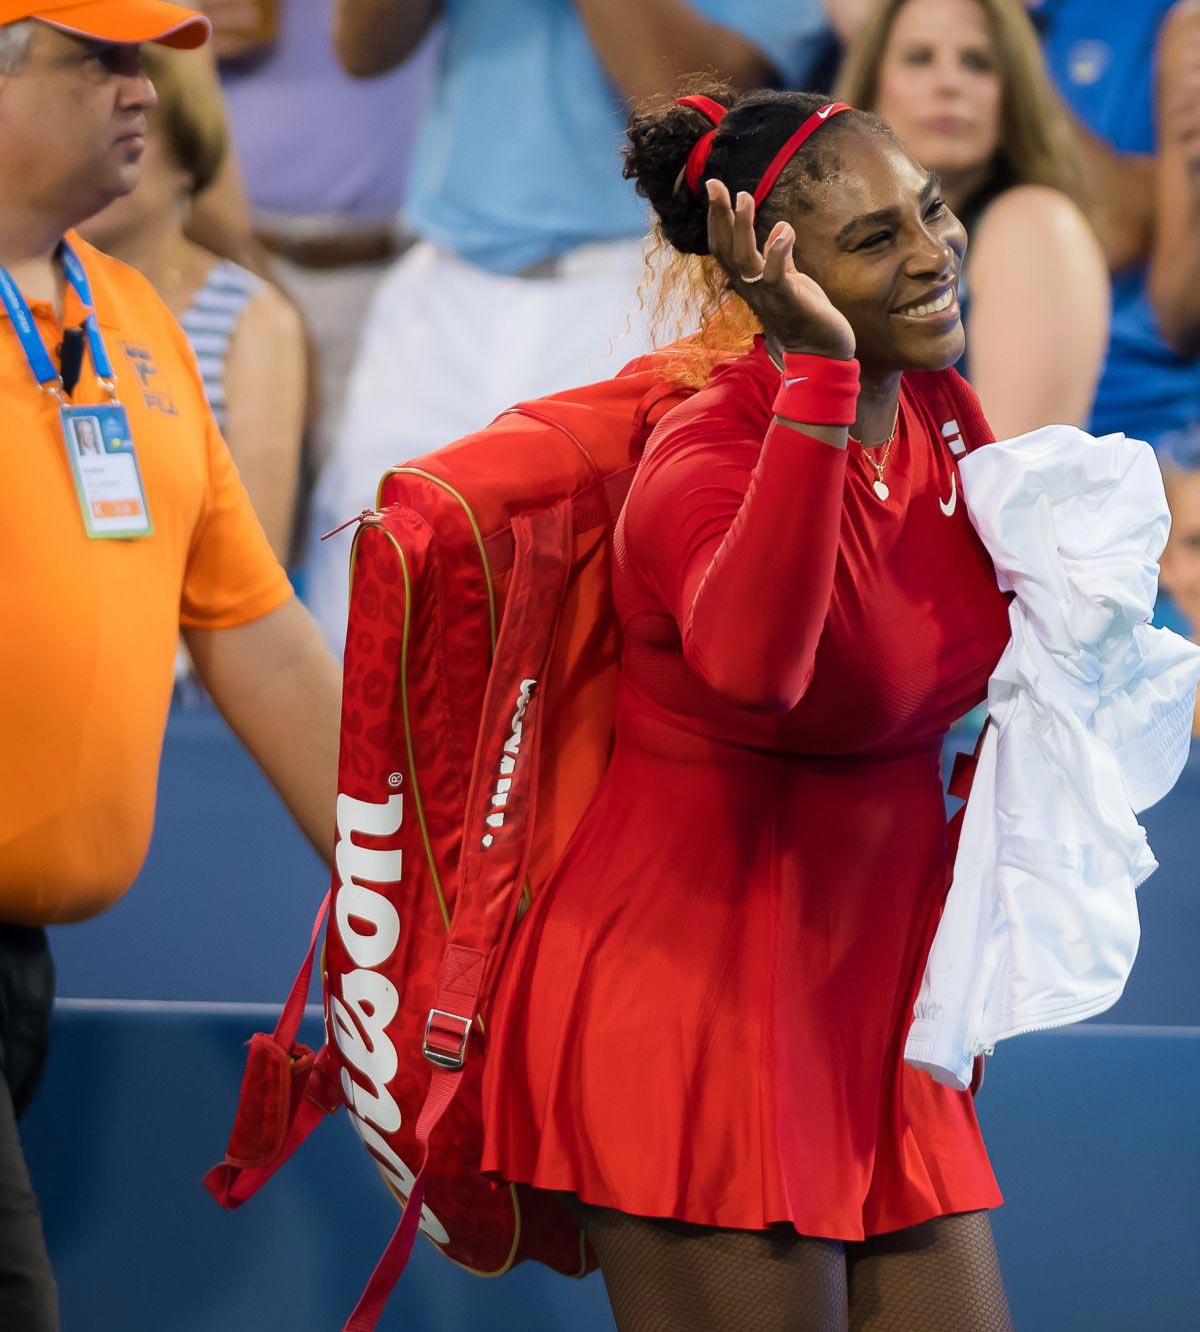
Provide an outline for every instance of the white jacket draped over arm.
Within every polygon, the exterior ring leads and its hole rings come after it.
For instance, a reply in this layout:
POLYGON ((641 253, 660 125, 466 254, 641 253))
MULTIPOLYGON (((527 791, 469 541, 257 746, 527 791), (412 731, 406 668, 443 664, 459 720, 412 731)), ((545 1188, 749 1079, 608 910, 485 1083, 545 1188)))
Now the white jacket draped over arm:
POLYGON ((1122 994, 1140 939, 1135 889, 1158 867, 1135 815, 1170 791, 1187 758, 1200 662, 1200 647, 1150 623, 1157 587, 1157 564, 1170 526, 1159 466, 1149 446, 1117 434, 1095 439, 1073 427, 1051 426, 977 450, 960 461, 963 499, 994 564, 1000 589, 1015 593, 1009 609, 1012 637, 988 684, 988 724, 964 818, 951 886, 923 978, 904 1057, 940 1082, 966 1089, 975 1056, 1012 1034, 1079 1021, 1109 1008, 1122 994))

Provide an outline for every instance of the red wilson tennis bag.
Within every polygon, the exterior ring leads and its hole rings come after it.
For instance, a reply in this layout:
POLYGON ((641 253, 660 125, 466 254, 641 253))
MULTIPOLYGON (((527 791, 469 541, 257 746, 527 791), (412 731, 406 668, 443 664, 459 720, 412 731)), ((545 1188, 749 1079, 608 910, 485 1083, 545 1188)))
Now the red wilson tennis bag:
POLYGON ((388 1185, 405 1206, 399 1226, 346 1329, 373 1329, 420 1227, 453 1260, 480 1274, 496 1275, 528 1257, 578 1276, 590 1266, 580 1235, 546 1194, 491 1183, 478 1173, 482 1139, 481 1081, 487 1001, 520 913, 545 880, 598 783, 609 755, 618 646, 610 592, 610 533, 651 426, 689 391, 662 379, 658 357, 638 360, 613 380, 514 407, 487 428, 383 477, 376 511, 362 514, 352 548, 350 605, 344 673, 336 848, 331 892, 314 929, 312 947, 274 1033, 253 1037, 226 1159, 205 1180, 221 1205, 236 1208, 258 1189, 325 1115, 343 1104, 388 1185), (330 912, 323 961, 327 1044, 317 1055, 295 1042, 325 908, 330 912))

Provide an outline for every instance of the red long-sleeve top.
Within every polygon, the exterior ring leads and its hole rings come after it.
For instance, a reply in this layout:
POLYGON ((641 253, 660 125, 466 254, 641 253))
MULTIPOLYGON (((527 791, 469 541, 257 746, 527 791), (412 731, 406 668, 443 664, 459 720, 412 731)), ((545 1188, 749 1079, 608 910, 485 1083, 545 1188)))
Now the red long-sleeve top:
POLYGON ((654 434, 618 527, 615 593, 627 641, 623 686, 637 698, 718 738, 816 752, 866 748, 940 732, 977 700, 980 658, 994 660, 1007 637, 1007 623, 987 558, 958 499, 954 452, 958 389, 943 375, 905 375, 896 439, 887 464, 891 499, 881 503, 869 486, 875 475, 856 443, 844 450, 774 421, 774 405, 781 378, 760 342, 752 353, 717 370, 706 388, 670 414, 654 434))

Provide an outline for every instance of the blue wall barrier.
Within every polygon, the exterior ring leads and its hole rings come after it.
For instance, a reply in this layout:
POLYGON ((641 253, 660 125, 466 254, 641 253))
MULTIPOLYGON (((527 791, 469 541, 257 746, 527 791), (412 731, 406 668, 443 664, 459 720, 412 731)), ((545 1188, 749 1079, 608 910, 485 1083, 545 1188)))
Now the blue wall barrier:
MULTIPOLYGON (((231 1214, 220 1210, 202 1187, 202 1175, 222 1154, 241 1075, 245 1038, 270 1015, 219 1009, 76 1007, 68 1003, 57 1015, 55 1043, 42 1092, 23 1126, 27 1154, 43 1206, 47 1239, 59 1282, 65 1332, 337 1332, 348 1316, 399 1217, 398 1209, 343 1114, 330 1119, 257 1198, 231 1214)), ((380 1330, 509 1329, 518 1332, 612 1329, 599 1282, 574 1283, 526 1265, 500 1280, 475 1279, 450 1264, 423 1239, 380 1330)), ((320 1043, 320 1020, 307 1020, 300 1039, 320 1043)))
MULTIPOLYGON (((43 1204, 48 1241, 59 1279, 67 1332, 338 1332, 397 1220, 398 1211, 344 1116, 333 1117, 256 1198, 235 1213, 222 1213, 201 1188, 202 1174, 222 1153, 240 1077, 244 1040, 262 1018, 213 1005, 206 1011, 71 1005, 60 1011, 46 1083, 24 1126, 29 1163, 43 1204)), ((1017 1327, 1022 1332, 1176 1332, 1195 1325, 1200 1298, 1200 1154, 1195 1125, 1200 1093, 1200 1030, 1077 1027, 1012 1040, 992 1064, 978 1104, 993 1162, 1008 1202, 992 1218, 1017 1327)), ((380 1328, 382 1332, 613 1332, 601 1284, 595 1277, 576 1283, 528 1263, 501 1279, 481 1280, 456 1269, 423 1239, 380 1328)), ((301 1038, 320 1039, 315 1019, 301 1038)))
MULTIPOLYGON (((311 1332, 339 1329, 395 1223, 397 1210, 343 1116, 331 1121, 261 1195, 238 1213, 221 1213, 199 1184, 203 1173, 222 1153, 238 1091, 245 1038, 271 1024, 303 953, 328 873, 295 831, 272 791, 213 714, 173 715, 167 738, 154 845, 142 876, 121 905, 95 921, 52 932, 62 994, 46 1082, 23 1128, 62 1292, 65 1332, 245 1332, 279 1328, 311 1332)), ((1125 997, 1096 1023, 1007 1041, 991 1063, 979 1110, 1007 1203, 993 1218, 1018 1328, 1026 1332, 1161 1332, 1194 1325, 1200 1301, 1200 985, 1193 959, 1200 932, 1200 897, 1196 884, 1200 761, 1196 758, 1171 796, 1143 818, 1163 868, 1140 890, 1144 945, 1125 997)), ((612 1331, 602 1287, 595 1278, 576 1284, 529 1265, 496 1282, 468 1277, 422 1242, 383 1328, 612 1331)), ((303 1039, 320 1041, 315 1019, 303 1039)))
POLYGON ((313 918, 330 881, 327 869, 303 839, 267 780, 214 712, 206 708, 172 713, 163 750, 155 828, 148 859, 136 883, 114 908, 89 922, 53 930, 51 940, 58 972, 58 993, 64 997, 213 1000, 282 1003, 304 955, 313 918))

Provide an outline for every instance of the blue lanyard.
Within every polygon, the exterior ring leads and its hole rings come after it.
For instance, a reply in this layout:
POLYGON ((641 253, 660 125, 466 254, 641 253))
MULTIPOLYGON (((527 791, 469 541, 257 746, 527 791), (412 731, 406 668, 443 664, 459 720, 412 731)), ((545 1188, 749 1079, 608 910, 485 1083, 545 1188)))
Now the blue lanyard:
MULTIPOLYGON (((62 379, 51 358, 35 322, 31 309, 8 271, 0 266, 0 297, 10 317, 37 383, 43 388, 61 395, 62 379)), ((82 264, 69 245, 64 241, 61 248, 61 256, 67 281, 75 291, 82 305, 89 311, 83 324, 97 378, 115 399, 115 374, 102 339, 94 311, 90 283, 82 264)))

